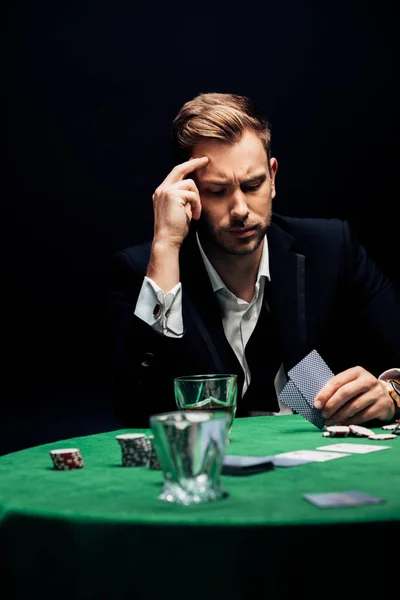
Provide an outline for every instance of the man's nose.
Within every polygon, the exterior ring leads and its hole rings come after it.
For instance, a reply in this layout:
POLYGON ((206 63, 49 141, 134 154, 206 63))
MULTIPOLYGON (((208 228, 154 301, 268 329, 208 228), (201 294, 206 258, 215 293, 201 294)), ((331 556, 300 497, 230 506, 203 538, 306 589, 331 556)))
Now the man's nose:
POLYGON ((231 202, 231 217, 238 219, 243 219, 248 216, 249 212, 247 203, 246 196, 240 189, 234 191, 232 195, 231 202))

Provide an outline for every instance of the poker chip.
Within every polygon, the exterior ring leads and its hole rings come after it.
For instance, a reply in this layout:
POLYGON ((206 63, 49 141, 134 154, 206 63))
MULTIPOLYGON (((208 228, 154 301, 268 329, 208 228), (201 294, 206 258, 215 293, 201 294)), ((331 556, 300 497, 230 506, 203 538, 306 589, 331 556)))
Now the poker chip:
POLYGON ((149 468, 152 470, 160 470, 160 466, 159 462, 154 446, 154 436, 150 435, 148 438, 150 445, 149 464, 149 468))
POLYGON ((343 426, 345 425, 328 426, 322 434, 323 437, 349 437, 347 436, 365 437, 369 439, 395 439, 400 432, 400 426, 398 429, 398 425, 395 424, 386 426, 381 427, 389 433, 376 434, 370 429, 357 425, 343 426))
POLYGON ((84 465, 84 461, 79 449, 75 448, 65 448, 63 449, 59 449, 51 450, 50 455, 53 462, 54 468, 57 470, 69 470, 82 468, 84 465))
POLYGON ((348 437, 350 434, 350 430, 349 426, 337 425, 333 426, 327 426, 326 428, 326 432, 329 433, 330 438, 331 437, 348 437))
POLYGON ((143 433, 127 433, 123 434, 120 434, 116 435, 116 440, 121 443, 128 443, 132 442, 134 443, 138 440, 146 440, 147 436, 143 433))
POLYGON ((374 434, 374 432, 370 429, 357 425, 349 425, 350 433, 358 437, 369 437, 369 436, 374 434))
POLYGON ((399 431, 400 433, 400 426, 396 423, 392 424, 390 424, 382 426, 382 429, 386 431, 391 431, 395 432, 399 431))
POLYGON ((131 434, 120 434, 116 436, 116 439, 120 445, 121 449, 121 453, 122 465, 131 467, 142 466, 148 466, 150 453, 150 444, 146 434, 131 434))
POLYGON ((381 434, 376 434, 370 435, 368 439, 375 440, 385 440, 394 439, 398 436, 396 434, 388 433, 385 433, 381 434))

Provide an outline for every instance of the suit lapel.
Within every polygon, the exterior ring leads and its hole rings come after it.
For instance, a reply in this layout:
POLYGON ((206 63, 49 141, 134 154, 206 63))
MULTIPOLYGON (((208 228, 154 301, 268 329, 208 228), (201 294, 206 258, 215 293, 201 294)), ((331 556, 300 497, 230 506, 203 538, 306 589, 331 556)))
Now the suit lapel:
POLYGON ((267 232, 270 260, 271 288, 271 296, 272 310, 276 320, 277 329, 280 336, 283 355, 283 361, 287 370, 301 359, 304 355, 306 342, 305 297, 305 255, 297 254, 293 249, 293 238, 288 234, 279 228, 276 224, 272 223, 267 232))

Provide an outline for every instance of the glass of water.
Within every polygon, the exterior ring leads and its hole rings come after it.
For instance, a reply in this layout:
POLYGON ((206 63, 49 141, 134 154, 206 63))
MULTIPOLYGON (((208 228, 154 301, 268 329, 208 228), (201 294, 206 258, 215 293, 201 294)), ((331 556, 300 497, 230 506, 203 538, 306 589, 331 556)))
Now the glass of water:
POLYGON ((150 425, 154 437, 153 443, 164 479, 163 489, 158 499, 186 505, 203 503, 218 500, 228 495, 220 483, 220 476, 225 452, 228 421, 228 415, 224 412, 217 413, 207 412, 193 413, 178 411, 158 414, 150 416, 150 425))
POLYGON ((198 412, 202 411, 215 413, 222 412, 228 414, 228 434, 230 433, 235 415, 237 404, 237 375, 233 374, 201 374, 199 375, 191 375, 176 377, 174 380, 174 390, 176 403, 178 408, 183 411, 198 412))

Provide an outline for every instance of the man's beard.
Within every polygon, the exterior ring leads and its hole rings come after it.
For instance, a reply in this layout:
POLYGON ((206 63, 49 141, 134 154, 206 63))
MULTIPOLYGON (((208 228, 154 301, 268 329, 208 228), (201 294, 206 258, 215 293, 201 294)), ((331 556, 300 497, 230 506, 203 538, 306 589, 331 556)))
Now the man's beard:
POLYGON ((229 254, 238 256, 250 254, 258 249, 264 238, 267 229, 271 222, 271 211, 266 217, 264 223, 255 223, 239 221, 233 221, 226 227, 216 228, 211 225, 207 217, 203 213, 198 221, 196 221, 196 228, 202 241, 210 243, 218 249, 229 254), (240 228, 247 229, 252 227, 256 227, 254 235, 249 241, 245 238, 241 239, 239 238, 235 239, 229 233, 230 228, 240 228))

